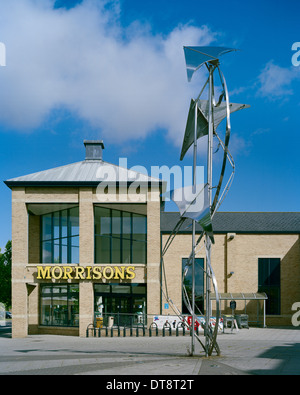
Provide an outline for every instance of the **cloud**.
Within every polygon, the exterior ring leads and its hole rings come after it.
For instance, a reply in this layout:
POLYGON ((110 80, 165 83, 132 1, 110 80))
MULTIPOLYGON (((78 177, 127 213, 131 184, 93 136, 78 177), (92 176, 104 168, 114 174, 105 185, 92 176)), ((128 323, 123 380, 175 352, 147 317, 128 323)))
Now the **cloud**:
POLYGON ((182 45, 209 45, 215 38, 215 34, 206 26, 197 27, 190 25, 177 26, 166 35, 151 32, 151 26, 144 26, 137 22, 125 27, 120 22, 120 5, 119 1, 87 0, 70 9, 54 9, 54 0, 0 0, 0 41, 5 42, 7 53, 6 60, 7 66, 0 69, 0 121, 13 129, 30 131, 36 129, 46 120, 52 110, 63 108, 89 123, 94 128, 99 129, 99 136, 112 141, 122 141, 129 139, 143 138, 157 128, 165 128, 176 143, 181 143, 190 97, 197 94, 200 76, 196 78, 194 83, 187 83, 182 45))
POLYGON ((297 68, 293 67, 287 68, 281 67, 277 65, 271 60, 266 65, 258 77, 259 87, 257 94, 260 96, 267 97, 270 99, 274 99, 283 98, 289 96, 293 94, 292 84, 294 80, 299 79, 299 74, 297 68))

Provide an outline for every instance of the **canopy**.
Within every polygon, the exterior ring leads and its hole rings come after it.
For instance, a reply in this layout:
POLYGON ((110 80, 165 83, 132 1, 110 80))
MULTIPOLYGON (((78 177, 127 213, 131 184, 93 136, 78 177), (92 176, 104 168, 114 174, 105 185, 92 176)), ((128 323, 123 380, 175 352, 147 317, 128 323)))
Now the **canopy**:
MULTIPOLYGON (((219 300, 267 300, 268 298, 266 294, 267 293, 219 293, 219 300)), ((211 295, 211 298, 212 300, 216 300, 216 296, 213 292, 211 295)))
POLYGON ((193 75, 195 71, 199 69, 203 63, 211 61, 216 61, 221 55, 235 50, 235 49, 223 47, 207 47, 189 46, 184 48, 188 81, 191 81, 193 75))
MULTIPOLYGON (((268 298, 266 294, 267 293, 262 292, 260 293, 219 293, 219 299, 220 301, 243 300, 245 301, 245 315, 246 313, 246 301, 249 300, 255 300, 258 302, 262 300, 263 302, 263 327, 266 327, 266 301, 268 298)), ((216 294, 212 293, 210 297, 211 300, 216 300, 216 294)), ((259 308, 257 308, 257 318, 256 323, 259 324, 259 308)))

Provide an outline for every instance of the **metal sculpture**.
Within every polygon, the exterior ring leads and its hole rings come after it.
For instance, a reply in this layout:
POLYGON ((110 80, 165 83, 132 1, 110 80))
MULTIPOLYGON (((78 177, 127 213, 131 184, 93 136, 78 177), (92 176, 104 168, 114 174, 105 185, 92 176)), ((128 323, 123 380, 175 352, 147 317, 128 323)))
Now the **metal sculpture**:
MULTIPOLYGON (((243 104, 230 103, 226 81, 219 65, 219 56, 235 50, 230 48, 216 47, 184 47, 188 81, 192 79, 194 73, 205 65, 208 72, 208 77, 197 98, 191 100, 180 158, 181 161, 189 149, 193 144, 193 185, 172 191, 171 198, 178 206, 180 213, 180 219, 174 228, 162 251, 162 267, 163 265, 163 257, 186 219, 192 219, 192 250, 185 268, 182 279, 183 289, 183 298, 192 318, 192 322, 189 326, 191 331, 191 356, 194 352, 194 341, 196 337, 204 349, 206 357, 211 355, 214 349, 219 356, 220 351, 217 341, 217 337, 220 314, 218 289, 215 275, 211 263, 211 249, 214 242, 212 223, 212 218, 228 192, 234 177, 235 167, 233 159, 228 149, 231 131, 230 114, 250 106, 243 104), (204 331, 205 343, 203 344, 200 338, 195 332, 196 309, 195 302, 195 262, 196 248, 204 238, 206 257, 205 279, 206 291, 205 327, 204 331), (207 157, 207 179, 205 185, 196 185, 197 140, 204 136, 208 136, 207 157), (212 181, 213 161, 213 142, 214 136, 223 150, 223 159, 218 183, 214 186, 212 181), (216 299, 216 317, 214 329, 211 324, 211 301, 210 296, 211 282, 213 285, 216 299), (184 283, 184 279, 191 266, 192 270, 192 297, 190 302, 184 283), (214 75, 218 71, 222 90, 217 102, 215 99, 215 88, 214 75), (216 130, 223 119, 226 119, 226 129, 224 142, 216 130), (231 164, 231 173, 224 188, 222 188, 227 162, 231 164), (196 224, 200 225, 202 229, 200 236, 196 239, 196 224), (208 97, 205 101, 200 99, 207 86, 208 88, 208 97), (213 188, 215 192, 213 197, 213 188)), ((167 283, 165 283, 165 296, 172 305, 172 300, 168 296, 167 283)), ((181 315, 177 307, 173 305, 174 309, 178 315, 181 315)))

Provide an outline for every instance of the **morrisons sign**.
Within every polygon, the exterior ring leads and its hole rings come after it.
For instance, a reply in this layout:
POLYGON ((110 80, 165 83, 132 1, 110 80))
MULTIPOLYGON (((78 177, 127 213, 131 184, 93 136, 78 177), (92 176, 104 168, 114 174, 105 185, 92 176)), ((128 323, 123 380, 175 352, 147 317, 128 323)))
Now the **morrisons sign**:
POLYGON ((135 266, 89 266, 85 267, 79 266, 72 267, 72 266, 60 266, 37 266, 38 273, 37 274, 37 279, 42 280, 48 280, 53 279, 58 280, 62 279, 67 280, 98 280, 102 279, 111 280, 131 280, 135 278, 135 266))

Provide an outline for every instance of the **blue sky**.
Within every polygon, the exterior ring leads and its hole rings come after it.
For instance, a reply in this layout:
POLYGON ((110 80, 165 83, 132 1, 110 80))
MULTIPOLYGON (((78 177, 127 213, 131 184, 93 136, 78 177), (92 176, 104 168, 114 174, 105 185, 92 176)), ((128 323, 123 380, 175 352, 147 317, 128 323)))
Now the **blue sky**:
MULTIPOLYGON (((224 56, 221 65, 226 78, 232 102, 251 104, 251 108, 232 115, 232 136, 230 148, 236 163, 236 175, 231 189, 220 209, 224 211, 299 211, 300 179, 299 153, 300 67, 293 66, 291 59, 294 53, 291 49, 294 42, 300 42, 299 16, 300 12, 300 1, 242 1, 147 0, 143 1, 127 0, 113 1, 91 0, 80 1, 24 0, 0 0, 0 41, 6 45, 6 67, 0 67, 0 179, 4 180, 74 162, 84 159, 83 139, 103 139, 105 144, 104 160, 117 164, 120 157, 127 157, 129 168, 140 164, 150 170, 151 166, 191 165, 191 153, 180 163, 179 158, 190 98, 198 95, 203 78, 201 74, 187 83, 182 45, 211 45, 237 48, 241 50, 224 56)), ((11 238, 11 192, 2 181, 0 185, 0 248, 11 238)), ((199 146, 198 165, 204 165, 203 148, 199 146)), ((217 176, 219 161, 216 154, 215 163, 217 176)))

